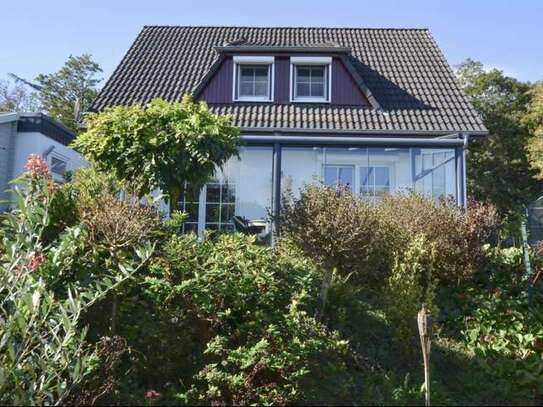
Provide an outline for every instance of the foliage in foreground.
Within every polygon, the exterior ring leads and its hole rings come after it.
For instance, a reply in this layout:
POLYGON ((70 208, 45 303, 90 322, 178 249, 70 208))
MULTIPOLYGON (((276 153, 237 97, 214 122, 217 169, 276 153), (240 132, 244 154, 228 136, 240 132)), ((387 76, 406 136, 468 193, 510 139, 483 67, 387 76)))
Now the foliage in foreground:
MULTIPOLYGON (((13 350, 32 346, 32 352, 12 353, 0 346, 0 359, 11 375, 2 376, 3 402, 98 404, 319 404, 421 404, 422 373, 415 319, 421 301, 432 305, 436 331, 432 354, 433 398, 435 404, 516 402, 541 403, 541 299, 534 296, 530 309, 525 291, 528 276, 523 272, 521 251, 480 248, 495 226, 495 211, 477 204, 468 213, 445 203, 438 207, 418 196, 391 198, 374 207, 365 206, 336 190, 325 190, 328 205, 310 200, 292 207, 309 211, 319 207, 321 228, 332 233, 327 221, 342 223, 344 216, 361 224, 338 229, 342 233, 358 226, 370 236, 367 224, 380 228, 380 236, 390 237, 385 248, 363 246, 359 253, 352 242, 347 245, 326 240, 335 259, 364 254, 356 263, 338 262, 330 278, 328 306, 316 318, 323 259, 315 242, 312 251, 298 244, 303 240, 286 239, 274 250, 254 244, 253 238, 236 235, 209 235, 204 239, 176 235, 183 216, 177 213, 168 221, 161 221, 153 209, 134 199, 117 200, 120 186, 110 177, 88 170, 77 173, 73 184, 57 186, 47 181, 47 167, 37 166, 28 176, 37 177, 32 188, 23 189, 18 210, 7 216, 1 229, 2 285, 7 302, 2 302, 0 333, 13 350), (158 248, 145 265, 132 249, 150 240, 158 248), (459 272, 459 265, 473 267, 467 272, 459 272)), ((312 239, 331 239, 311 223, 312 239)), ((312 197, 319 197, 322 191, 314 189, 312 197)))
POLYGON ((62 287, 62 294, 53 288, 64 273, 73 265, 75 252, 81 247, 81 239, 86 230, 79 226, 68 228, 54 243, 44 244, 43 235, 50 222, 49 209, 57 189, 45 172, 44 164, 36 157, 34 168, 29 168, 29 174, 17 181, 21 185, 14 187, 17 206, 12 212, 4 215, 0 236, 2 250, 0 254, 0 401, 4 404, 61 404, 76 389, 98 364, 98 360, 95 349, 86 340, 87 327, 81 326, 82 314, 94 304, 104 298, 109 291, 122 284, 150 257, 150 246, 137 251, 140 259, 124 259, 117 269, 107 270, 102 277, 87 285, 75 283, 62 287), (45 269, 47 276, 42 275, 45 269))
POLYGON ((316 287, 314 266, 305 260, 298 260, 287 252, 273 253, 271 249, 256 246, 253 239, 237 235, 231 236, 223 235, 215 241, 207 239, 200 243, 195 237, 172 237, 165 246, 167 266, 154 266, 155 276, 147 281, 153 291, 168 304, 171 312, 176 315, 183 314, 187 324, 197 327, 193 340, 204 344, 202 364, 195 377, 196 381, 188 391, 178 396, 191 402, 238 404, 286 404, 320 399, 314 393, 318 383, 327 382, 318 393, 322 397, 333 397, 327 392, 335 382, 334 397, 347 397, 341 391, 349 392, 349 381, 344 367, 349 344, 308 314, 316 287))
POLYGON ((214 173, 217 167, 221 167, 231 156, 237 154, 239 142, 239 130, 231 124, 231 119, 227 116, 216 115, 210 111, 205 103, 195 103, 186 95, 180 103, 172 103, 159 99, 155 99, 145 105, 119 106, 105 109, 103 112, 90 114, 86 118, 87 130, 75 140, 74 147, 101 170, 115 175, 117 179, 128 182, 138 196, 148 194, 158 188, 169 195, 171 212, 175 208, 182 194, 183 186, 188 182, 197 187, 202 186, 214 173))

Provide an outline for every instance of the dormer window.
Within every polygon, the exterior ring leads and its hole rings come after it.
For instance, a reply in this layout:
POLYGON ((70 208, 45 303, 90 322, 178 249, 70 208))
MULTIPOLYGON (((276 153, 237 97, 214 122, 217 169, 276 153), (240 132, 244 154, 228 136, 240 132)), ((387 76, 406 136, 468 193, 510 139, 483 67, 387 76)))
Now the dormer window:
POLYGON ((234 56, 234 78, 233 101, 260 102, 268 102, 273 100, 273 83, 274 57, 262 56, 234 56))
POLYGON ((291 57, 291 101, 296 102, 321 103, 329 103, 331 91, 331 67, 332 57, 291 57))

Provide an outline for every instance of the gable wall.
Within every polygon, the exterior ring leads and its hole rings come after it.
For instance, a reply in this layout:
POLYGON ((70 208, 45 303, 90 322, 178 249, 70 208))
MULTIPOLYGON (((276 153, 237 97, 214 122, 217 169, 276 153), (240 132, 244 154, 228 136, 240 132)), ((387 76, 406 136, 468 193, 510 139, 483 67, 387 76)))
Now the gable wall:
MULTIPOLYGON (((332 64, 332 85, 331 104, 340 105, 352 105, 364 107, 370 106, 367 100, 354 80, 341 61, 334 57, 332 64)), ((233 93, 233 62, 232 57, 227 57, 201 93, 199 99, 215 104, 226 104, 233 103, 232 99, 233 93)), ((290 83, 290 63, 289 56, 281 55, 275 55, 274 99, 273 103, 280 104, 286 104, 290 103, 289 99, 290 83)))

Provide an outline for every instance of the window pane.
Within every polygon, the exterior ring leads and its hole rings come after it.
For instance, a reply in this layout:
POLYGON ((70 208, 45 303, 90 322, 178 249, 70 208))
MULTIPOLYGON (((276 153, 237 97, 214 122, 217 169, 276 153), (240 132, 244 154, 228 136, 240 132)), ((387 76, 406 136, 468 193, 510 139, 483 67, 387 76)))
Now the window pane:
POLYGON ((311 96, 316 97, 324 97, 324 84, 320 84, 312 83, 311 86, 311 96))
POLYGON ((264 97, 268 95, 268 85, 267 83, 257 82, 255 84, 255 96, 262 96, 264 97))
POLYGON ((324 177, 324 183, 328 186, 334 186, 334 188, 337 184, 337 168, 332 166, 325 166, 324 177))
POLYGON ((241 66, 240 69, 240 80, 243 81, 252 81, 254 78, 255 71, 254 68, 245 66, 241 66))
POLYGON ((346 186, 352 187, 353 183, 353 168, 347 167, 339 167, 339 180, 338 180, 341 185, 346 186))
POLYGON ((320 80, 323 81, 324 77, 324 71, 325 71, 324 67, 320 66, 322 67, 312 67, 311 72, 312 81, 316 80, 320 80))
POLYGON ((310 80, 310 68, 306 67, 297 67, 297 81, 302 82, 309 82, 310 80))
POLYGON ((327 68, 326 66, 296 66, 296 90, 295 97, 305 97, 326 98, 327 96, 326 86, 327 82, 326 76, 327 68))
POLYGON ((222 184, 222 202, 225 203, 235 203, 235 185, 230 183, 226 184, 222 184))
POLYGON ((309 84, 305 83, 297 83, 296 86, 297 90, 296 92, 296 96, 303 97, 309 97, 310 95, 310 88, 309 84))
POLYGON ((268 72, 268 66, 263 67, 255 68, 254 72, 255 72, 256 81, 257 80, 266 80, 267 82, 268 72))
POLYGON ((219 222, 220 220, 220 205, 218 204, 206 204, 206 222, 219 222))
POLYGON ((187 221, 190 222, 198 222, 198 211, 199 205, 196 203, 186 203, 185 206, 184 210, 188 215, 187 221))
POLYGON ((269 97, 269 81, 270 65, 257 65, 253 66, 249 65, 239 65, 239 74, 238 97, 269 97))
POLYGON ((190 233, 197 233, 198 231, 198 224, 196 223, 189 223, 187 222, 183 224, 183 233, 187 234, 190 233))
POLYGON ((389 168, 387 167, 378 167, 374 169, 375 173, 375 184, 377 185, 384 186, 388 186, 390 185, 389 172, 389 168))
POLYGON ((232 220, 233 215, 234 217, 234 212, 235 208, 234 204, 224 204, 221 209, 221 222, 225 223, 233 221, 232 220))
POLYGON ((254 90, 253 83, 241 82, 240 85, 239 92, 239 96, 254 96, 254 90))
POLYGON ((209 183, 207 185, 206 202, 209 203, 216 203, 220 202, 220 191, 221 187, 220 184, 214 183, 215 184, 209 183))

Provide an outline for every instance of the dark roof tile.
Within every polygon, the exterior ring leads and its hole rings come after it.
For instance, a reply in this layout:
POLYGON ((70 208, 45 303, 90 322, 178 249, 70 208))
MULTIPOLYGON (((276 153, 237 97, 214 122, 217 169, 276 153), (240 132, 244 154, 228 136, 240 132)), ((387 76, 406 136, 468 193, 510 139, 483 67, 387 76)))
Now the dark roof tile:
POLYGON ((215 112, 232 114, 235 125, 245 128, 288 128, 337 130, 348 129, 365 131, 400 130, 419 132, 486 132, 480 117, 466 99, 445 59, 428 30, 422 29, 306 28, 296 28, 146 26, 140 33, 94 102, 91 110, 97 111, 110 106, 140 102, 144 103, 158 96, 168 100, 180 100, 184 94, 192 93, 218 58, 213 48, 237 41, 242 45, 285 46, 334 46, 350 48, 351 54, 349 60, 384 111, 350 106, 296 105, 271 105, 257 106, 249 104, 210 105, 215 112))

